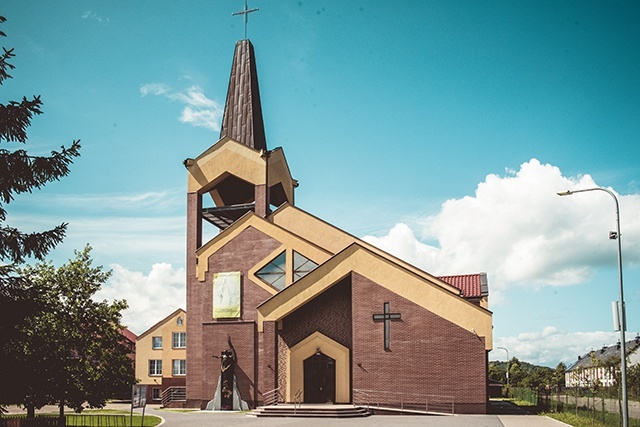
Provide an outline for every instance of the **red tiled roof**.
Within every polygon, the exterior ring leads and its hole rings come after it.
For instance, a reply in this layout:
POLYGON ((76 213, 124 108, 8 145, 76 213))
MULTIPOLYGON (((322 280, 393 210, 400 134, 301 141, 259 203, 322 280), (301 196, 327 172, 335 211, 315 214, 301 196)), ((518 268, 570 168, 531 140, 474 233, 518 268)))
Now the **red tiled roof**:
POLYGON ((121 334, 132 343, 135 343, 137 339, 137 335, 125 327, 125 328, 121 330, 121 334))
POLYGON ((488 295, 488 289, 486 273, 479 273, 475 274, 462 275, 448 276, 440 276, 438 278, 450 284, 459 289, 465 298, 479 298, 488 295))

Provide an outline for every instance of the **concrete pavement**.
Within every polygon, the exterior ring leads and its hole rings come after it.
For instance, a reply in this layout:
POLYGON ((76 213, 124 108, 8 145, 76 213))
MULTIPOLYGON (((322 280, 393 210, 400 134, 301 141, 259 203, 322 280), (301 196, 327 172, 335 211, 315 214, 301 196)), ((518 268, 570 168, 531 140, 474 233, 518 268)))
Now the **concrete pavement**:
POLYGON ((262 418, 250 417, 243 413, 202 411, 180 412, 156 409, 148 407, 146 412, 164 418, 163 427, 194 427, 226 425, 236 427, 252 426, 269 427, 281 426, 294 427, 322 427, 361 426, 380 427, 384 426, 405 427, 421 426, 440 427, 566 427, 567 424, 545 417, 530 415, 469 415, 435 416, 393 415, 381 415, 362 418, 336 419, 307 418, 303 419, 291 418, 262 418))
MULTIPOLYGON (((192 427, 219 426, 242 427, 246 426, 267 427, 285 426, 290 427, 336 427, 359 426, 381 427, 385 426, 404 427, 422 426, 439 427, 566 427, 567 424, 545 417, 530 415, 465 415, 443 416, 419 415, 376 415, 364 418, 334 419, 308 418, 303 419, 291 418, 258 418, 248 416, 244 413, 220 411, 192 411, 160 409, 157 405, 148 405, 144 413, 158 416, 163 419, 162 427, 192 427)), ((127 404, 108 404, 107 409, 129 411, 131 406, 127 404)), ((57 407, 44 407, 39 413, 57 413, 57 407)), ((10 413, 24 413, 25 411, 16 407, 10 407, 10 413)), ((135 412, 141 412, 140 408, 135 412)))

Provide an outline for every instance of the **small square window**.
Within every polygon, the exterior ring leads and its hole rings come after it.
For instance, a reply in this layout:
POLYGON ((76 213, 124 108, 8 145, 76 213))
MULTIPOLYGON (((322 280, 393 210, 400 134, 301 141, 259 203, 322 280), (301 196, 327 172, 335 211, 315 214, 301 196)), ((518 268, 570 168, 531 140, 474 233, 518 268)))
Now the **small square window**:
POLYGON ((152 337, 152 349, 162 349, 162 337, 160 336, 156 336, 158 337, 152 337))
POLYGON ((161 388, 159 387, 156 387, 152 388, 152 400, 159 401, 157 400, 161 400, 161 388))

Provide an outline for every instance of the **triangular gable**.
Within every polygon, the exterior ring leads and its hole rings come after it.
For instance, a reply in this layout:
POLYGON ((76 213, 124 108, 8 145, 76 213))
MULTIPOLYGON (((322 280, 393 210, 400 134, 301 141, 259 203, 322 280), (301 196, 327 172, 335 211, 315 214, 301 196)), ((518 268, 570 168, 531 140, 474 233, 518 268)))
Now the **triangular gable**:
POLYGON ((315 243, 333 253, 338 253, 350 245, 355 243, 383 257, 421 277, 455 293, 460 293, 460 289, 447 282, 420 269, 409 263, 386 252, 379 248, 348 233, 297 207, 285 204, 269 216, 274 223, 306 239, 315 243))
POLYGON ((440 285, 439 280, 429 280, 409 269, 405 268, 387 257, 357 243, 354 243, 302 278, 258 306, 258 329, 262 330, 263 321, 278 321, 305 304, 353 272, 357 273, 445 319, 484 338, 486 349, 492 349, 492 323, 490 311, 466 301, 456 293, 440 285))
POLYGON ((168 321, 180 313, 183 313, 186 317, 186 312, 183 308, 179 308, 167 316, 163 319, 159 321, 149 328, 144 332, 142 334, 138 335, 137 340, 139 340, 143 338, 156 330, 162 326, 168 321))
MULTIPOLYGON (((196 271, 196 276, 200 282, 205 280, 205 275, 209 268, 208 258, 246 229, 252 227, 282 243, 283 247, 293 248, 315 262, 321 264, 331 257, 331 253, 316 245, 258 216, 252 212, 249 212, 196 251, 197 262, 196 271)), ((267 289, 272 293, 276 293, 276 289, 267 289)))
POLYGON ((243 180, 255 185, 266 183, 265 160, 261 155, 263 152, 247 146, 229 137, 224 137, 194 159, 188 160, 185 163, 189 171, 188 180, 188 193, 207 191, 226 176, 233 175, 243 180))

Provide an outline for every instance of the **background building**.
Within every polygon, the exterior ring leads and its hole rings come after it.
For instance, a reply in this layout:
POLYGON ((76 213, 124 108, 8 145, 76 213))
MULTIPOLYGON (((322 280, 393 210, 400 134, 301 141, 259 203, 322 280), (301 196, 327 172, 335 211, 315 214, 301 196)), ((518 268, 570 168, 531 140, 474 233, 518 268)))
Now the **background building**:
POLYGON ((136 345, 136 377, 141 385, 147 385, 147 402, 152 403, 160 403, 164 393, 167 398, 173 401, 184 400, 184 392, 186 373, 186 332, 187 322, 185 309, 178 309, 137 337, 136 345), (171 396, 167 396, 170 392, 171 396))

